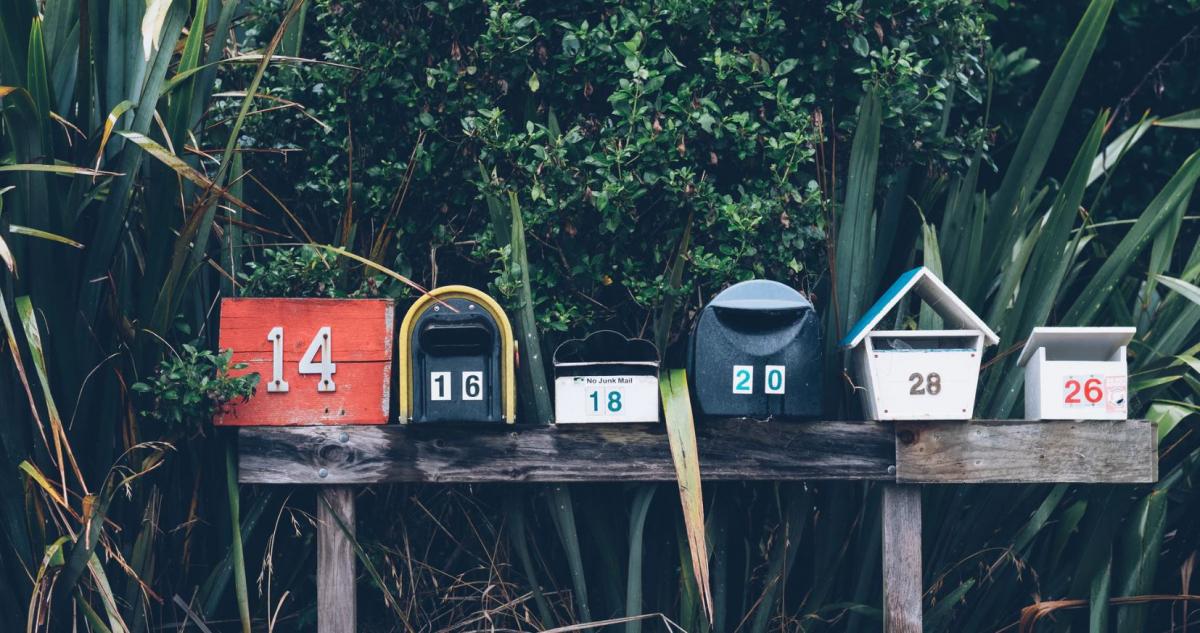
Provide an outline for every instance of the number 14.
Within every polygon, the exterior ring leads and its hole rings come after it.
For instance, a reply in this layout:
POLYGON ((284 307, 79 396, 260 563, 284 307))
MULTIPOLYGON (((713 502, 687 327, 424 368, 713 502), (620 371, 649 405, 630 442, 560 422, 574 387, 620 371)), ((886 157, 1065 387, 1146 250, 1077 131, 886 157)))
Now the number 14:
MULTIPOLYGON (((320 375, 317 387, 318 392, 336 392, 336 385, 332 377, 336 370, 336 364, 332 362, 332 334, 330 326, 324 326, 319 329, 299 363, 297 372, 303 375, 312 374, 320 375), (313 362, 319 352, 321 356, 320 361, 313 362)), ((284 327, 275 325, 269 332, 267 338, 272 344, 272 376, 267 385, 267 393, 287 393, 290 388, 289 384, 283 377, 284 327)))

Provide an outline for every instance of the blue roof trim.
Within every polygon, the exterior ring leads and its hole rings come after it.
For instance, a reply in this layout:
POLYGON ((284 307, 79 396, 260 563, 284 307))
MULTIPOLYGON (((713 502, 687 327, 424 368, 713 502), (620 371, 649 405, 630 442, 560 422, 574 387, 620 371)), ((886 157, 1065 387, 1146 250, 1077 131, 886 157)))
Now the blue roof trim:
POLYGON ((926 268, 922 266, 906 272, 900 276, 870 308, 839 343, 840 347, 849 347, 861 333, 871 328, 878 319, 882 318, 908 291, 926 268))

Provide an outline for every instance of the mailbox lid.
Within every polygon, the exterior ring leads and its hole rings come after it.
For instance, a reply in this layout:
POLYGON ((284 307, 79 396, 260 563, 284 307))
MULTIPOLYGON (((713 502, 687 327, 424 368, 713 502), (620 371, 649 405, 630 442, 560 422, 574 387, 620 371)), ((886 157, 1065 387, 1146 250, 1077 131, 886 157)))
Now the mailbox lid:
POLYGON ((855 348, 910 291, 914 291, 940 316, 950 325, 962 330, 975 329, 983 334, 986 345, 996 345, 1000 339, 981 318, 977 315, 928 268, 922 266, 908 271, 899 277, 867 311, 838 344, 845 349, 855 348))
POLYGON ((1046 349, 1046 359, 1050 361, 1110 361, 1121 349, 1129 344, 1136 333, 1136 327, 1035 327, 1027 341, 1018 360, 1019 366, 1025 366, 1040 347, 1046 349))

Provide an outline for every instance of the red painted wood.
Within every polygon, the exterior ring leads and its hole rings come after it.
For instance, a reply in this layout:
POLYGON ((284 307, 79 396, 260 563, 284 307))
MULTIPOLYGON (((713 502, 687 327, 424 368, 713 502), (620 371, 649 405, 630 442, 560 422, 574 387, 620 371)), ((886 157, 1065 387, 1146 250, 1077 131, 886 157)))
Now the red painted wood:
POLYGON ((235 374, 257 372, 261 378, 256 394, 247 402, 233 404, 213 421, 216 426, 261 426, 352 424, 386 424, 390 413, 391 372, 394 344, 394 304, 391 300, 238 298, 222 300, 219 341, 219 348, 234 350, 233 362, 249 365, 235 374), (336 387, 334 392, 317 392, 318 374, 299 374, 297 365, 320 328, 330 326, 332 334, 331 360, 337 365, 333 377, 336 387), (265 385, 272 375, 272 343, 266 335, 276 325, 284 328, 283 379, 290 383, 287 393, 269 393, 265 385))

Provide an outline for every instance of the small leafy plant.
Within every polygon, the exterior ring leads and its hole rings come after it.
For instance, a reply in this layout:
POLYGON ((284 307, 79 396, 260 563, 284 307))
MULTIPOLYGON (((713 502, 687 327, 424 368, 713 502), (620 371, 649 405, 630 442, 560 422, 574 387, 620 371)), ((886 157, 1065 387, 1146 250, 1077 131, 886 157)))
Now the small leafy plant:
POLYGON ((156 419, 173 426, 200 424, 210 419, 231 402, 247 400, 254 393, 260 378, 257 372, 235 377, 230 375, 230 370, 245 369, 245 363, 231 364, 232 350, 216 351, 198 349, 195 345, 183 344, 182 351, 161 361, 155 374, 145 382, 138 382, 132 385, 132 389, 153 399, 151 407, 143 412, 144 416, 156 419))
POLYGON ((263 250, 264 260, 260 262, 247 262, 248 273, 239 273, 243 286, 242 292, 243 296, 262 297, 334 298, 345 297, 345 293, 338 290, 337 281, 339 273, 335 258, 315 248, 306 245, 301 247, 268 248, 263 250))

